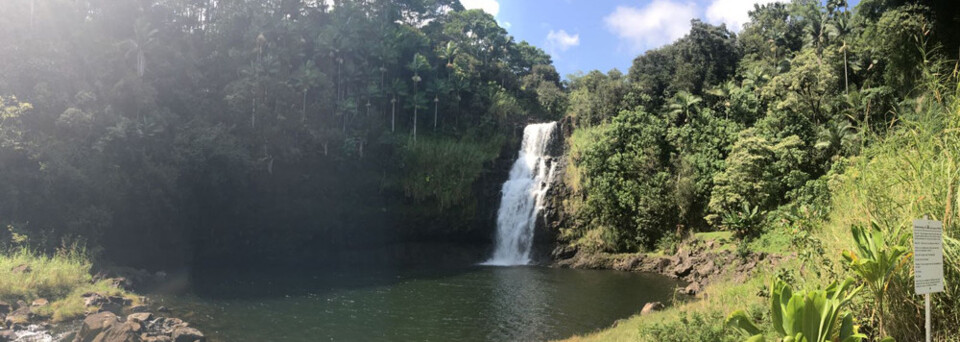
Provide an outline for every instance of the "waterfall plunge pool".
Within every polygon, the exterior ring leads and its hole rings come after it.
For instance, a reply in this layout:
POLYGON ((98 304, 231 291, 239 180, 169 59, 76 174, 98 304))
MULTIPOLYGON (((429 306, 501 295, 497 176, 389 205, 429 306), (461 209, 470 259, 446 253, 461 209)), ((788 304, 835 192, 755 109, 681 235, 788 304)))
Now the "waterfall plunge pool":
POLYGON ((292 272, 204 273, 193 276, 187 295, 151 295, 157 304, 171 308, 174 315, 185 319, 205 333, 210 341, 533 341, 564 338, 608 327, 618 320, 639 313, 645 303, 652 301, 671 302, 677 281, 659 275, 613 271, 560 269, 532 266, 510 267, 471 266, 444 269, 328 271, 312 273, 292 272))
MULTIPOLYGON (((561 269, 531 266, 504 267, 476 265, 452 268, 364 270, 312 273, 294 271, 266 274, 261 272, 216 274, 204 272, 194 277, 189 295, 159 295, 154 297, 205 333, 211 341, 536 341, 564 338, 608 327, 617 320, 639 313, 645 303, 655 301, 670 304, 678 282, 660 275, 609 271, 561 269)), ((529 263, 536 220, 555 169, 547 148, 553 138, 556 122, 527 125, 517 159, 503 188, 497 223, 496 245, 493 255, 483 264, 501 266, 524 265, 529 263)))

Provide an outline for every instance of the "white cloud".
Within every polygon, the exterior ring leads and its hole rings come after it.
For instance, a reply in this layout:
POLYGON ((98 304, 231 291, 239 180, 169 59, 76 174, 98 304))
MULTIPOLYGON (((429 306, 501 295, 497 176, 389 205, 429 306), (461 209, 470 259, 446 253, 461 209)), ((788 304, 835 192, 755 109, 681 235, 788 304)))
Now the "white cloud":
POLYGON ((572 35, 561 29, 557 31, 550 30, 547 35, 547 45, 549 49, 557 51, 565 51, 570 48, 580 44, 579 34, 572 35))
POLYGON ((461 0, 461 4, 467 9, 481 9, 495 17, 499 14, 500 5, 497 0, 461 0))
POLYGON ((728 28, 734 31, 740 31, 745 23, 749 21, 748 12, 754 9, 754 4, 767 4, 777 2, 786 2, 789 0, 714 0, 709 6, 706 11, 706 18, 708 22, 718 25, 722 23, 726 24, 728 28))
POLYGON ((621 40, 628 44, 633 52, 639 52, 658 47, 671 42, 685 35, 690 30, 690 19, 697 17, 697 9, 695 3, 683 3, 666 0, 655 0, 643 8, 618 6, 614 12, 604 18, 607 28, 619 36, 621 40))

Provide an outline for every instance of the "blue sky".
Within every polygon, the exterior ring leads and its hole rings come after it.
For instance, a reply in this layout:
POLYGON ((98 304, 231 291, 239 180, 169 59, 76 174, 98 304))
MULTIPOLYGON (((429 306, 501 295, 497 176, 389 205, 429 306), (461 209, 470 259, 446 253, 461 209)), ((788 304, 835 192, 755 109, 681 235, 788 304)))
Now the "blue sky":
POLYGON ((695 18, 714 24, 723 23, 738 32, 747 18, 747 12, 757 3, 783 2, 787 0, 460 0, 466 8, 481 8, 494 15, 498 22, 518 41, 524 40, 543 49, 552 55, 559 73, 564 76, 579 70, 584 72, 595 69, 606 72, 614 67, 626 73, 633 59, 644 51, 661 46, 682 37, 689 29, 690 19, 695 18))

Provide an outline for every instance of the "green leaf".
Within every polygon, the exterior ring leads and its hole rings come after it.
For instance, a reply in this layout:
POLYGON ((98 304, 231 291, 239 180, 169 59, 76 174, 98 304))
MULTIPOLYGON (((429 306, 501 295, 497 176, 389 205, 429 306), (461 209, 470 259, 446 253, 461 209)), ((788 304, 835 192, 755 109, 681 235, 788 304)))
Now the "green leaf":
POLYGON ((737 310, 730 314, 726 319, 725 324, 729 327, 743 331, 750 335, 754 335, 755 338, 762 331, 754 324, 743 310, 737 310))

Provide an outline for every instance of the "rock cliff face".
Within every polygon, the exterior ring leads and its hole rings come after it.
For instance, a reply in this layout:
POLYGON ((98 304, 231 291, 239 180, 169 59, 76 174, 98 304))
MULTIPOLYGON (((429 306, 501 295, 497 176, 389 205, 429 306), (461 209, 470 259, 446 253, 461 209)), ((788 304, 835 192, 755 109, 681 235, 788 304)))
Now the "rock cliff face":
POLYGON ((547 147, 547 153, 550 157, 547 161, 549 167, 553 168, 553 176, 544 200, 544 205, 537 218, 534 236, 534 243, 531 258, 537 263, 549 263, 552 259, 551 254, 557 245, 559 229, 569 222, 564 213, 562 206, 563 200, 571 195, 569 187, 564 183, 563 176, 566 170, 566 142, 572 132, 572 127, 569 120, 565 119, 558 122, 550 143, 547 147))

